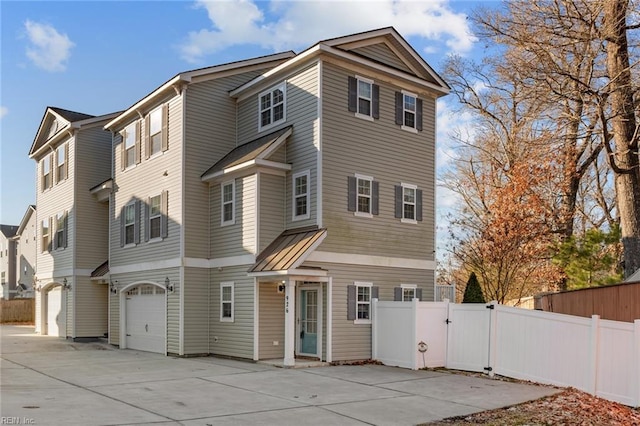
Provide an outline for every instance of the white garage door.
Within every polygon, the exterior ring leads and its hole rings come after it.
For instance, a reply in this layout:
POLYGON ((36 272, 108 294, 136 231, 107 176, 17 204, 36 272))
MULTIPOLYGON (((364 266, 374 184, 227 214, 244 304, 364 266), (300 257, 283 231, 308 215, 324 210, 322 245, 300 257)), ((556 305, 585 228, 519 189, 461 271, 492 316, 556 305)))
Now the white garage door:
POLYGON ((166 327, 166 313, 165 290, 159 287, 152 285, 141 285, 126 291, 126 348, 159 353, 166 353, 165 345, 166 327))
POLYGON ((61 287, 56 287, 47 292, 46 298, 47 318, 47 334, 53 336, 59 336, 65 325, 62 309, 62 294, 61 287))

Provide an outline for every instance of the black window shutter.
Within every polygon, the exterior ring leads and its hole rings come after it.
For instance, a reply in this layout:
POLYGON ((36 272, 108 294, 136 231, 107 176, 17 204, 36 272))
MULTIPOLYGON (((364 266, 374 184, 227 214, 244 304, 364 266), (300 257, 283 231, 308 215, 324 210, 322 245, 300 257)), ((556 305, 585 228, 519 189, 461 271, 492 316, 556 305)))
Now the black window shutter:
POLYGON ((396 185, 395 188, 395 218, 402 218, 403 216, 403 190, 401 185, 396 185))
POLYGON ((417 191, 416 189, 416 219, 417 221, 421 221, 423 220, 422 209, 422 190, 418 189, 417 191))
POLYGON ((355 212, 356 210, 357 197, 356 193, 357 189, 357 178, 353 176, 348 176, 348 211, 351 211, 355 212))
POLYGON ((356 285, 348 285, 347 288, 347 320, 356 320, 356 285))
POLYGON ((422 288, 416 288, 415 295, 416 298, 420 300, 418 301, 422 301, 422 288))
POLYGON ((120 225, 120 247, 124 247, 125 243, 125 207, 121 208, 120 225))
POLYGON ((134 231, 134 241, 135 245, 140 243, 140 227, 141 217, 140 219, 141 211, 141 205, 140 200, 136 200, 135 205, 135 210, 134 231))
POLYGON ((416 128, 419 132, 423 130, 423 112, 422 114, 423 106, 423 101, 420 99, 416 99, 416 128))
POLYGON ((372 286, 371 289, 371 299, 378 299, 379 297, 379 287, 377 286, 372 286))
POLYGON ((144 242, 149 241, 150 237, 150 208, 151 198, 149 197, 146 202, 144 208, 144 219, 145 223, 144 236, 144 242))
POLYGON ((166 238, 168 235, 168 193, 166 190, 161 193, 161 230, 161 238, 166 238))
POLYGON ((400 287, 394 287, 394 301, 401 301, 403 300, 402 295, 402 288, 400 287))
POLYGON ((372 116, 375 120, 379 118, 379 86, 373 83, 372 88, 372 116))
POLYGON ((372 201, 371 211, 372 215, 378 215, 379 213, 379 182, 375 181, 372 181, 372 197, 371 201, 372 201))
POLYGON ((350 76, 348 78, 348 110, 352 112, 357 112, 357 78, 350 76))
POLYGON ((67 247, 68 237, 68 212, 65 212, 63 218, 64 227, 63 236, 63 247, 65 248, 67 247))
POLYGON ((404 110, 403 106, 404 98, 403 94, 400 92, 395 92, 395 123, 398 125, 403 125, 404 123, 404 119, 403 114, 404 110))

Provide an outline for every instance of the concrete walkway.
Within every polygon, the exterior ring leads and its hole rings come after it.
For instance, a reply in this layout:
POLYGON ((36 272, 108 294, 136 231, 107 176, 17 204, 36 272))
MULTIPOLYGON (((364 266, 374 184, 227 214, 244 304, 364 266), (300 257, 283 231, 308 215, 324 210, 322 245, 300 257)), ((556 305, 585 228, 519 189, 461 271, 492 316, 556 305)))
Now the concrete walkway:
POLYGON ((76 343, 53 337, 34 335, 33 327, 2 325, 1 330, 0 423, 48 425, 129 425, 133 424, 176 425, 412 425, 519 403, 555 393, 557 389, 533 385, 520 384, 444 372, 416 371, 377 365, 347 366, 330 366, 301 369, 284 369, 269 365, 210 357, 196 358, 176 358, 130 350, 121 350, 102 343, 76 343))

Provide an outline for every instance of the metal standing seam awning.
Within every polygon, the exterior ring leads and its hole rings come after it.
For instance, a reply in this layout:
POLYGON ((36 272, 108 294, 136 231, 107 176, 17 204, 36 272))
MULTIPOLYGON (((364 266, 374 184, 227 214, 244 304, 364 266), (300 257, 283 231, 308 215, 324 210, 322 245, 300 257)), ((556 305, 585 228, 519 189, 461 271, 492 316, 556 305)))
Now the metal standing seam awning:
POLYGON ((321 270, 312 268, 298 268, 304 261, 322 242, 327 234, 327 228, 312 227, 298 228, 285 231, 279 236, 257 256, 255 264, 248 270, 249 276, 290 275, 305 275, 311 273, 316 276, 319 272, 326 272, 321 270))

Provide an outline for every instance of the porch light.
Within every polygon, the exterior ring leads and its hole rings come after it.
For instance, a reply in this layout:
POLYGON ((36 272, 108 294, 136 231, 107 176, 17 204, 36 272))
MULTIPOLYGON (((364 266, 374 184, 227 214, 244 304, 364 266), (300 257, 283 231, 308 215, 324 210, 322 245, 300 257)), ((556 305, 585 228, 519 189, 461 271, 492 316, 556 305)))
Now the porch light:
POLYGON ((111 281, 110 282, 109 289, 111 294, 117 294, 117 285, 118 281, 116 279, 115 283, 111 281))
POLYGON ((165 280, 165 287, 168 292, 173 292, 174 290, 174 283, 173 285, 168 277, 166 277, 165 280))
POLYGON ((71 288, 71 286, 68 282, 66 278, 64 278, 62 282, 62 285, 63 289, 68 290, 72 289, 71 288))

